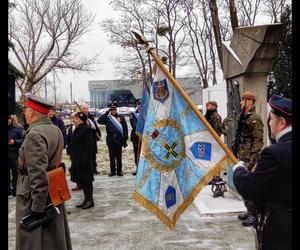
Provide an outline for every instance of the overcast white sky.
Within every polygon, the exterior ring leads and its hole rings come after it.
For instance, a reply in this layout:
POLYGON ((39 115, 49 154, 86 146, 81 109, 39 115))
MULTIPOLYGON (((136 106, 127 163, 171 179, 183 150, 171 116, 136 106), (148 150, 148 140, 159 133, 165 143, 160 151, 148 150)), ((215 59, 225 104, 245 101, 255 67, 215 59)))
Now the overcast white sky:
POLYGON ((98 70, 93 73, 75 73, 71 72, 63 74, 60 74, 61 83, 57 83, 57 87, 61 87, 58 91, 58 97, 60 94, 60 100, 66 100, 70 101, 70 82, 72 82, 73 88, 73 100, 80 101, 89 101, 88 80, 110 80, 115 79, 113 72, 114 65, 111 59, 112 57, 122 53, 122 49, 118 46, 110 44, 108 41, 107 35, 101 28, 99 24, 102 19, 110 17, 115 14, 109 4, 110 0, 83 0, 82 2, 86 8, 96 13, 96 18, 95 23, 90 32, 83 37, 81 41, 82 43, 82 49, 79 51, 86 56, 92 56, 98 53, 102 52, 97 61, 102 64, 96 66, 98 70))

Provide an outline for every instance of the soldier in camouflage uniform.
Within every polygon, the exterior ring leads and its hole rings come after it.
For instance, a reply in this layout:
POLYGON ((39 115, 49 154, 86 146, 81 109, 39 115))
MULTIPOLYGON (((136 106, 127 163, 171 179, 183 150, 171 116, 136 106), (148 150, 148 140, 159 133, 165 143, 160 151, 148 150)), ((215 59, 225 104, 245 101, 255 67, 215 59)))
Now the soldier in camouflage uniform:
MULTIPOLYGON (((210 101, 206 103, 206 110, 205 117, 206 119, 219 136, 221 136, 222 132, 222 119, 217 110, 218 106, 217 102, 215 101, 210 101)), ((215 176, 212 181, 208 182, 210 186, 213 182, 218 180, 219 176, 220 175, 216 176, 215 176)), ((213 196, 216 197, 218 197, 218 195, 213 196)))
POLYGON ((205 117, 206 119, 209 123, 214 129, 219 136, 222 134, 222 119, 217 110, 218 106, 216 101, 210 101, 206 103, 206 112, 205 117))
MULTIPOLYGON (((251 92, 247 91, 242 94, 240 105, 242 110, 239 116, 239 124, 234 147, 236 150, 237 157, 240 161, 244 161, 249 171, 254 167, 259 157, 260 152, 263 146, 263 125, 261 117, 255 112, 255 108, 254 104, 255 100, 255 95, 251 92)), ((251 226, 255 221, 255 217, 248 211, 250 211, 249 207, 252 206, 252 201, 246 200, 244 202, 248 212, 239 215, 238 218, 243 221, 242 224, 244 226, 251 226)))

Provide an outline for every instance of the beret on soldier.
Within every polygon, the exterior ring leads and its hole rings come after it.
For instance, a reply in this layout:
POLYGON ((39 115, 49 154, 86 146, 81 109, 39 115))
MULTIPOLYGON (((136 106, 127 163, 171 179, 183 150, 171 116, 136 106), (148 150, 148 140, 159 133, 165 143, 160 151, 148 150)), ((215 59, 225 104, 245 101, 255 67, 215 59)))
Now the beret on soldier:
POLYGON ((281 96, 274 94, 269 100, 268 102, 272 108, 272 112, 277 115, 280 116, 287 118, 292 118, 292 99, 281 96))
POLYGON ((86 115, 81 112, 77 112, 75 115, 75 117, 77 117, 81 120, 85 122, 85 120, 86 122, 88 118, 87 115, 86 115))
POLYGON ((26 101, 25 105, 40 113, 47 115, 48 114, 50 109, 53 108, 53 104, 47 100, 43 98, 33 95, 28 95, 26 101))
POLYGON ((255 96, 253 92, 247 91, 245 92, 243 92, 242 95, 241 99, 251 100, 255 101, 255 96))
POLYGON ((206 103, 206 105, 210 104, 216 106, 214 107, 218 108, 218 105, 216 101, 210 101, 206 103))

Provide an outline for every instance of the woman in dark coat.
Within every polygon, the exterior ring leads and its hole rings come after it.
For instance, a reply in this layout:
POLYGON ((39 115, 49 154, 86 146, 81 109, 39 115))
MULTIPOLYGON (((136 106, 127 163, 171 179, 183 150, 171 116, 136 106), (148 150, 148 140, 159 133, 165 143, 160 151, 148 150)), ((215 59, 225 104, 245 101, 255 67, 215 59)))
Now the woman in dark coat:
POLYGON ((11 195, 16 196, 16 189, 18 173, 18 165, 19 149, 21 146, 24 140, 24 136, 25 132, 23 127, 20 125, 18 123, 17 117, 14 115, 8 115, 8 195, 11 195))
POLYGON ((71 180, 79 184, 83 189, 84 195, 84 199, 82 203, 75 207, 86 209, 94 206, 93 197, 93 183, 94 179, 93 170, 93 139, 92 141, 93 132, 91 128, 86 124, 87 116, 81 112, 76 112, 74 120, 76 127, 72 135, 71 162, 71 180))

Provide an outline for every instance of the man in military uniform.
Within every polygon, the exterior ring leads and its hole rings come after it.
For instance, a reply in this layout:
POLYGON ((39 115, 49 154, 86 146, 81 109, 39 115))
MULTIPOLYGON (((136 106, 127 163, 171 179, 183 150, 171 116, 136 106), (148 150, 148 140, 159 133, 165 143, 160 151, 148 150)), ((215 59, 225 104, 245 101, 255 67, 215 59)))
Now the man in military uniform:
MULTIPOLYGON (((222 134, 222 119, 217 110, 218 106, 217 102, 215 101, 210 101, 206 103, 206 110, 205 117, 206 119, 219 136, 222 134)), ((219 176, 215 176, 212 181, 211 181, 207 184, 211 185, 220 178, 219 176)), ((218 197, 215 193, 214 197, 218 197)))
POLYGON ((218 106, 217 102, 215 101, 210 101, 206 103, 206 110, 205 117, 206 119, 219 136, 221 136, 222 132, 222 119, 217 110, 218 106))
MULTIPOLYGON (((136 134, 136 128, 138 117, 139 115, 141 102, 140 99, 136 99, 135 101, 136 109, 134 112, 131 112, 129 117, 130 119, 130 123, 132 127, 131 135, 130 138, 133 144, 134 156, 136 168, 137 168, 138 163, 139 143, 139 138, 136 134)), ((137 169, 131 174, 136 175, 137 169)))
MULTIPOLYGON (((240 161, 244 161, 249 171, 253 168, 257 161, 261 150, 263 146, 263 125, 261 117, 255 112, 255 96, 251 91, 247 91, 242 94, 240 103, 241 111, 239 115, 239 120, 238 129, 234 146, 234 150, 237 157, 240 161)), ((251 214, 251 210, 250 206, 252 206, 254 202, 245 200, 245 205, 247 209, 247 212, 239 215, 238 217, 242 222, 242 226, 251 226, 255 221, 254 215, 251 214)))
POLYGON ((283 249, 287 250, 292 249, 292 209, 291 205, 292 197, 292 109, 292 100, 288 98, 282 97, 274 94, 269 100, 272 110, 270 114, 270 119, 269 123, 272 137, 277 141, 268 147, 264 148, 261 153, 256 165, 251 172, 247 167, 245 162, 241 161, 233 167, 233 179, 235 186, 244 199, 252 199, 257 200, 262 203, 267 203, 267 218, 262 230, 260 237, 261 249, 270 249, 275 250, 283 249))
POLYGON ((47 171, 55 168, 57 163, 62 158, 63 144, 63 139, 62 134, 59 128, 53 124, 48 116, 49 110, 53 105, 46 100, 29 94, 26 101, 25 119, 29 126, 26 132, 24 141, 19 151, 19 173, 17 185, 16 202, 16 249, 28 250, 37 249, 72 249, 68 223, 64 204, 56 206, 61 213, 45 223, 30 231, 26 231, 21 225, 21 219, 25 216, 31 214, 38 219, 44 216, 45 207, 50 203, 48 192, 48 178, 47 171))
POLYGON ((109 177, 116 175, 116 171, 118 176, 123 176, 122 167, 122 146, 127 148, 128 130, 127 124, 125 118, 117 113, 117 105, 114 101, 110 106, 108 111, 100 117, 97 121, 100 124, 106 125, 106 130, 107 134, 106 141, 109 150, 110 166, 110 172, 109 177), (117 166, 117 171, 116 169, 117 166))

